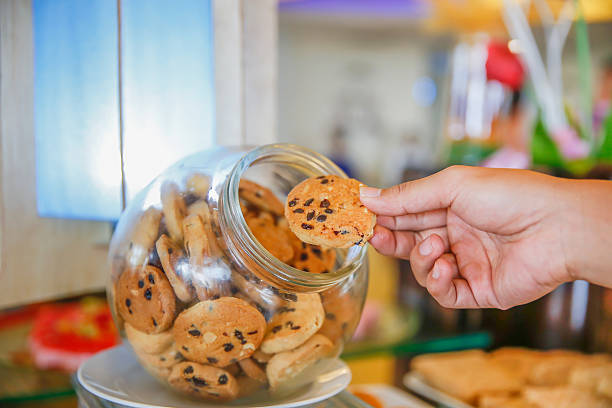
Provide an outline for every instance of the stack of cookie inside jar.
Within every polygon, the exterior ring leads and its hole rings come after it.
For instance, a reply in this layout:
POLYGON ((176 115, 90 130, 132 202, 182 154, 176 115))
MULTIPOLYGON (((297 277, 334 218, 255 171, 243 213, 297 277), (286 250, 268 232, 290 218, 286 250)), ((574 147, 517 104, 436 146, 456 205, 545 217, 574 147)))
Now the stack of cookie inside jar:
MULTIPOLYGON (((316 375, 310 369, 322 360, 337 357, 358 323, 367 285, 366 255, 349 257, 348 252, 365 254, 364 248, 341 249, 307 243, 291 231, 290 224, 318 223, 311 231, 318 232, 324 224, 322 220, 345 204, 306 198, 283 203, 278 197, 286 195, 287 181, 280 183, 286 190, 275 193, 270 189, 245 177, 240 178, 235 190, 227 187, 227 179, 212 185, 214 175, 182 169, 171 177, 159 176, 122 216, 114 235, 109 258, 112 270, 109 295, 117 324, 124 333, 143 367, 156 379, 180 393, 207 400, 230 401, 260 392, 276 392, 285 390, 305 373, 316 375), (274 273, 275 279, 268 279, 251 266, 262 256, 282 270, 274 273), (245 248, 232 241, 237 234, 243 234, 247 242, 255 242, 252 248, 245 248), (236 192, 233 214, 222 201, 229 201, 236 192), (278 284, 286 279, 290 284, 278 284)), ((329 175, 325 180, 341 181, 342 177, 329 175)), ((350 234, 344 230, 331 234, 342 237, 350 234)))

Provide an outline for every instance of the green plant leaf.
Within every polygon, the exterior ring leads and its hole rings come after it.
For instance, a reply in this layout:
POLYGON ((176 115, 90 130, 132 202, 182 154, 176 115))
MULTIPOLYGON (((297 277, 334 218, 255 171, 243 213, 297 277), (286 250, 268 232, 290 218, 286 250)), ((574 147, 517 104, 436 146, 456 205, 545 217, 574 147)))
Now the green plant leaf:
POLYGON ((478 143, 467 141, 463 141, 459 142, 455 142, 451 144, 448 161, 449 165, 459 164, 468 165, 478 165, 485 159, 497 150, 498 146, 490 144, 478 143))
POLYGON ((608 162, 612 162, 612 108, 604 121, 602 130, 601 143, 595 154, 595 158, 608 162))
POLYGON ((565 168, 565 162, 555 143, 549 135, 540 115, 539 115, 535 124, 531 144, 532 164, 537 165, 546 166, 554 168, 565 168))

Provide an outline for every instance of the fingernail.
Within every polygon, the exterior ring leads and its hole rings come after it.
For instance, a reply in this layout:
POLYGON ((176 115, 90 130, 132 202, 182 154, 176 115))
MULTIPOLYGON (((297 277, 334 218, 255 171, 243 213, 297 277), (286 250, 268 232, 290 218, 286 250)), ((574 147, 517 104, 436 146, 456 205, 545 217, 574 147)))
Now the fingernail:
POLYGON ((360 196, 363 197, 379 197, 381 193, 381 189, 377 188, 369 187, 365 186, 361 186, 360 189, 360 196))
POLYGON ((440 277, 440 274, 438 270, 437 269, 433 269, 435 270, 432 273, 432 277, 435 281, 436 280, 440 277))
POLYGON ((424 256, 431 254, 433 249, 431 244, 431 240, 429 239, 425 239, 419 246, 419 253, 424 256))

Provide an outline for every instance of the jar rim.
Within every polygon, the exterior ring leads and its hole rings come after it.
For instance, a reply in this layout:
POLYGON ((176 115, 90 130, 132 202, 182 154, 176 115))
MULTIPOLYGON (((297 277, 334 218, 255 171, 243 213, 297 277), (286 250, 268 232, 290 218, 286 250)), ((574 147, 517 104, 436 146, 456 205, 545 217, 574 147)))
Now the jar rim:
POLYGON ((266 276, 260 277, 284 287, 303 292, 320 291, 340 283, 359 269, 363 263, 367 252, 367 244, 363 246, 354 246, 348 249, 344 264, 339 268, 328 273, 321 273, 317 274, 303 271, 293 267, 281 261, 264 248, 255 237, 248 226, 241 210, 239 196, 239 185, 241 177, 247 169, 254 165, 262 163, 286 164, 300 167, 314 176, 327 175, 331 174, 343 177, 347 177, 343 170, 329 159, 314 151, 301 146, 284 143, 259 146, 247 152, 235 165, 231 171, 222 189, 219 201, 220 213, 220 221, 225 227, 221 231, 233 231, 237 233, 227 235, 227 242, 244 251, 246 256, 256 263, 266 276))

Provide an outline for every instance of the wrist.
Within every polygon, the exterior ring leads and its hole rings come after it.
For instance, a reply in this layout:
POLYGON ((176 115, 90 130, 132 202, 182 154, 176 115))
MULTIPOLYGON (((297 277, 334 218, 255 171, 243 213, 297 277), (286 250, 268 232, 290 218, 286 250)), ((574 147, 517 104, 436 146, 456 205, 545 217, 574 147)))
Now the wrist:
POLYGON ((612 282, 608 272, 612 264, 612 240, 610 234, 612 230, 612 213, 608 207, 612 201, 612 183, 607 181, 583 180, 562 180, 561 196, 558 200, 561 206, 558 219, 560 226, 562 249, 565 259, 566 271, 568 280, 584 280, 601 285, 610 286, 612 282))

